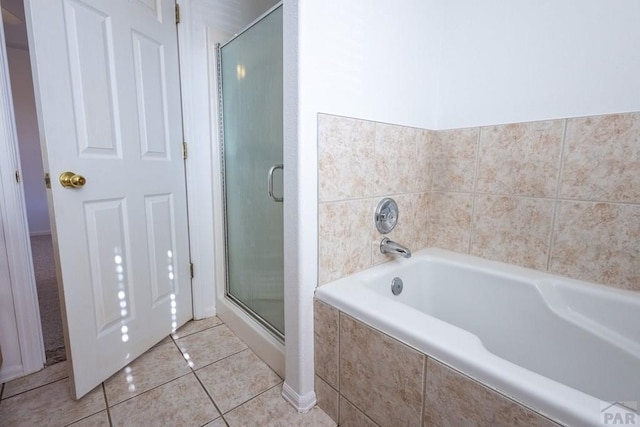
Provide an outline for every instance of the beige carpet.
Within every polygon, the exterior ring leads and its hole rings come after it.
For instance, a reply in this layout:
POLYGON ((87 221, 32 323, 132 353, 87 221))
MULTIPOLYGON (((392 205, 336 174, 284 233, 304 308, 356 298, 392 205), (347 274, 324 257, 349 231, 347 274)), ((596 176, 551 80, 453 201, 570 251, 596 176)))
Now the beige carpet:
POLYGON ((51 235, 35 236, 31 237, 32 252, 33 256, 39 305, 42 325, 46 358, 46 364, 49 365, 66 360, 64 342, 57 283, 51 235))

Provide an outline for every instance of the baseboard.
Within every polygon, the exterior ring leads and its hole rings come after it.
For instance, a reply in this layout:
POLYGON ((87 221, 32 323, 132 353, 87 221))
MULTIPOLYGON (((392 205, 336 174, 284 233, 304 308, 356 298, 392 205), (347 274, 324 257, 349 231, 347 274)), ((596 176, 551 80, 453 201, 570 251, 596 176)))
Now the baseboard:
POLYGON ((305 413, 312 409, 316 405, 317 401, 315 391, 312 391, 303 396, 301 396, 296 392, 285 382, 282 389, 282 397, 288 402, 300 413, 305 413))
POLYGON ((215 316, 217 315, 217 311, 215 306, 211 306, 206 309, 202 314, 201 312, 201 316, 194 316, 194 320, 200 320, 215 316))
POLYGON ((41 236, 51 235, 51 231, 46 231, 46 230, 44 231, 30 231, 29 233, 30 237, 34 237, 41 236))
POLYGON ((3 367, 0 371, 0 384, 25 376, 23 365, 13 365, 15 366, 3 367))

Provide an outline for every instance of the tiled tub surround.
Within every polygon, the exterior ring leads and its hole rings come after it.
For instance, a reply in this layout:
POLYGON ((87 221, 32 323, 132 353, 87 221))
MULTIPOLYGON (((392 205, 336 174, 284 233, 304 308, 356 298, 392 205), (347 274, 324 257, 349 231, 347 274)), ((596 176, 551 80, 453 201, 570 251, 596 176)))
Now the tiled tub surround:
MULTIPOLYGON (((316 333, 316 368, 319 395, 340 394, 379 424, 392 425, 385 415, 408 424, 404 407, 393 404, 387 407, 387 396, 377 395, 379 389, 393 388, 406 402, 421 401, 412 397, 418 386, 412 381, 422 377, 399 347, 375 344, 374 328, 457 370, 554 419, 570 425, 601 425, 603 408, 611 401, 636 401, 640 396, 640 386, 631 372, 640 372, 640 329, 640 293, 582 282, 547 273, 440 249, 430 248, 413 253, 414 257, 383 264, 333 282, 318 289, 315 311, 316 333), (363 321, 371 331, 359 339, 351 339, 353 327, 345 327, 343 315, 363 321), (395 297, 389 286, 395 276, 404 281, 404 291, 395 297), (404 367, 402 373, 390 375, 396 365, 404 367)), ((425 425, 457 424, 465 420, 476 419, 480 425, 488 425, 489 416, 502 417, 501 409, 493 407, 491 398, 484 415, 462 411, 444 413, 440 407, 429 407, 425 417, 432 420, 425 425)), ((326 398, 320 398, 320 407, 335 415, 335 404, 325 407, 326 398)), ((428 391, 434 377, 427 372, 426 385, 428 391)), ((443 402, 451 392, 439 389, 443 402)), ((384 343, 396 341, 386 336, 384 343)))
POLYGON ((557 424, 499 393, 473 380, 430 357, 382 333, 317 299, 314 304, 316 364, 316 389, 319 406, 342 427, 378 426, 430 426, 463 425, 494 426, 504 425, 515 426, 557 426, 557 424))
POLYGON ((492 126, 454 130, 431 131, 327 115, 318 116, 319 175, 319 283, 323 284, 391 259, 380 254, 378 246, 382 236, 374 229, 373 212, 381 197, 392 196, 400 207, 399 225, 389 236, 414 251, 426 247, 438 247, 593 282, 640 291, 640 122, 640 113, 623 114, 492 126))

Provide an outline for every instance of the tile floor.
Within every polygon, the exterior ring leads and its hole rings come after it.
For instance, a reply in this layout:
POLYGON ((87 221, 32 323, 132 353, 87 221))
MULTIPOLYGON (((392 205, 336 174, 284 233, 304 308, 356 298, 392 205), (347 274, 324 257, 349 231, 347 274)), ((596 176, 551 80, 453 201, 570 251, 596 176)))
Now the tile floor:
POLYGON ((306 414, 299 414, 281 398, 282 379, 263 362, 217 317, 190 322, 168 337, 78 401, 70 399, 67 372, 67 362, 58 363, 31 375, 3 384, 0 390, 0 426, 160 426, 164 425, 221 427, 226 426, 335 426, 334 422, 317 406, 306 414))

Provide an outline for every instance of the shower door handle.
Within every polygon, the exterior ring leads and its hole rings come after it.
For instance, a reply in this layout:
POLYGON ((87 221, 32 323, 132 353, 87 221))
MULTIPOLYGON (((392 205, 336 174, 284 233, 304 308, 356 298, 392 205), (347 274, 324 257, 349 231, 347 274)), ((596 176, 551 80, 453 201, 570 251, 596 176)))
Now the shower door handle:
POLYGON ((268 194, 271 199, 275 202, 283 202, 283 197, 276 197, 273 192, 273 177, 275 170, 279 169, 283 170, 284 169, 283 164, 276 164, 269 169, 267 178, 268 184, 268 194))

